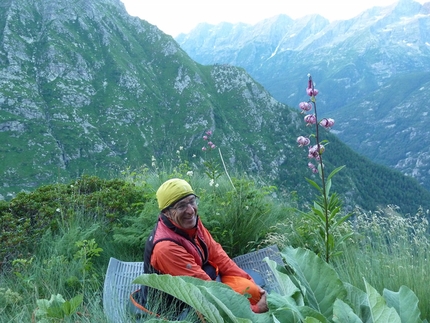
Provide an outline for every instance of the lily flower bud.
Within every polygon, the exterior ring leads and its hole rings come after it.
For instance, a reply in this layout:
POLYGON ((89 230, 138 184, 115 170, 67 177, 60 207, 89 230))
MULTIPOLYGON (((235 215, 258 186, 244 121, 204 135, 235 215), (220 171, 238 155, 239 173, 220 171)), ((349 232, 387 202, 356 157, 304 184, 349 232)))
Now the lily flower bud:
POLYGON ((302 102, 299 104, 299 108, 303 111, 306 112, 311 110, 312 108, 312 104, 308 102, 302 102))
POLYGON ((325 118, 321 120, 319 124, 323 127, 326 128, 331 128, 334 124, 334 120, 331 118, 325 118))
POLYGON ((313 114, 309 114, 311 115, 307 115, 304 117, 304 121, 309 125, 312 124, 316 124, 316 116, 313 114))
POLYGON ((310 139, 306 137, 302 136, 301 136, 297 138, 297 142, 300 148, 301 147, 306 146, 310 144, 310 139))

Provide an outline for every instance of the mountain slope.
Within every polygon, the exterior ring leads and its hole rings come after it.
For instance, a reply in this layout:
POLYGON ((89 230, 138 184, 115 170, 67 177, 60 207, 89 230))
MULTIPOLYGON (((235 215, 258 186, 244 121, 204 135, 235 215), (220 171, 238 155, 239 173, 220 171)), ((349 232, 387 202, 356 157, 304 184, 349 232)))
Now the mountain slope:
MULTIPOLYGON (((134 169, 151 164, 153 158, 167 167, 178 164, 178 151, 182 154, 181 159, 189 161, 192 167, 199 167, 206 157, 201 148, 203 144, 202 135, 209 129, 214 132, 213 140, 221 149, 228 168, 257 176, 287 192, 296 191, 304 202, 313 198, 312 190, 304 180, 304 176, 312 176, 307 168, 306 150, 297 148, 296 137, 309 132, 300 114, 277 101, 243 69, 227 65, 203 66, 190 59, 174 40, 146 22, 129 16, 120 0, 78 0, 72 3, 65 0, 15 0, 6 2, 0 9, 1 38, 0 43, 0 139, 3 143, 0 154, 1 194, 6 198, 21 190, 30 190, 43 184, 67 181, 83 174, 94 174, 106 177, 115 176, 127 167, 134 169)), ((413 180, 374 164, 354 153, 331 134, 326 134, 331 143, 325 162, 328 171, 343 164, 348 165, 335 182, 336 190, 344 196, 349 207, 360 205, 366 208, 375 208, 379 205, 398 204, 404 212, 415 212, 420 205, 430 209, 430 193, 422 188, 413 180)))
POLYGON ((183 49, 194 59, 203 64, 233 64, 244 68, 278 100, 296 107, 302 99, 300 95, 307 72, 312 73, 323 98, 320 107, 337 121, 336 134, 346 143, 355 150, 377 162, 398 170, 417 179, 421 184, 430 190, 430 139, 427 125, 430 121, 428 102, 430 94, 425 89, 429 87, 430 69, 430 2, 423 5, 411 0, 401 0, 396 4, 386 7, 375 7, 350 20, 330 22, 316 15, 296 20, 281 16, 266 20, 253 26, 231 25, 229 30, 219 34, 216 26, 200 26, 186 35, 179 35, 176 39, 183 49), (279 34, 273 34, 270 30, 280 30, 279 34))

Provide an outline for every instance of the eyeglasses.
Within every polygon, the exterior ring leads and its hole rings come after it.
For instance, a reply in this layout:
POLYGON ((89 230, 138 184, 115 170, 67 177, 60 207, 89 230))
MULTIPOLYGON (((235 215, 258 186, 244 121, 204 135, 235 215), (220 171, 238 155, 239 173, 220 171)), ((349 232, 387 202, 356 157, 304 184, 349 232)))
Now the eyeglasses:
POLYGON ((198 198, 195 196, 194 196, 187 202, 188 201, 183 201, 179 202, 177 206, 173 207, 170 207, 171 209, 176 210, 176 211, 181 213, 186 211, 188 207, 188 205, 192 205, 190 206, 195 207, 198 205, 198 198))

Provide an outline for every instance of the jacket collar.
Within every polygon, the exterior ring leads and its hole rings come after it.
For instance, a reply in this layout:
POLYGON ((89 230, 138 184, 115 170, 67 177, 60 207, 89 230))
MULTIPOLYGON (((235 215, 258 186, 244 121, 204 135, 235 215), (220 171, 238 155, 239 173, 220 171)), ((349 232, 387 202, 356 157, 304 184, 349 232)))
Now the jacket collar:
POLYGON ((190 229, 185 229, 181 228, 178 226, 168 218, 167 217, 164 213, 160 213, 160 219, 169 229, 178 234, 188 239, 193 238, 196 236, 198 229, 199 222, 200 220, 198 214, 197 217, 196 226, 190 229))

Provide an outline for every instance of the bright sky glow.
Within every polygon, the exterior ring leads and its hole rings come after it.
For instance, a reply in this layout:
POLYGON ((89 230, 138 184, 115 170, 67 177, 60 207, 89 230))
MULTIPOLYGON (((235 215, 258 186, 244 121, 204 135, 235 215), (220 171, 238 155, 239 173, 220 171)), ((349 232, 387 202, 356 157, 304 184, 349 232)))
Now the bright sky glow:
MULTIPOLYGON (((217 24, 221 22, 229 22, 233 23, 242 22, 252 24, 279 14, 285 14, 295 19, 311 14, 317 13, 330 20, 344 20, 352 18, 369 8, 377 6, 385 7, 398 2, 397 0, 360 0, 356 1, 336 0, 251 0, 245 1, 241 0, 122 0, 129 14, 143 19, 156 26, 164 32, 175 37, 179 34, 188 32, 202 22, 217 24)), ((430 0, 415 0, 420 4, 430 0)))

